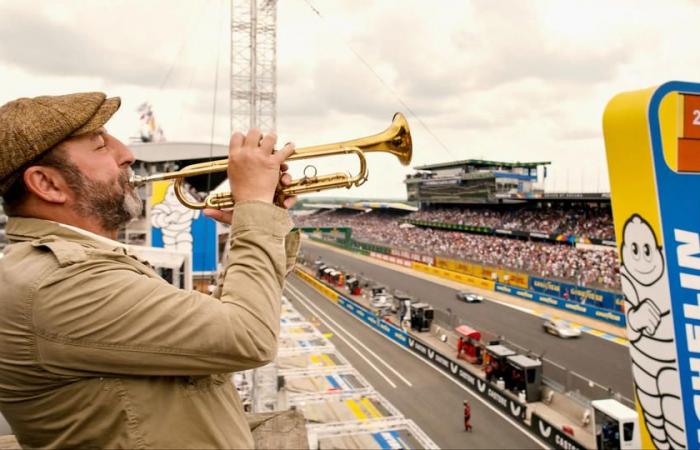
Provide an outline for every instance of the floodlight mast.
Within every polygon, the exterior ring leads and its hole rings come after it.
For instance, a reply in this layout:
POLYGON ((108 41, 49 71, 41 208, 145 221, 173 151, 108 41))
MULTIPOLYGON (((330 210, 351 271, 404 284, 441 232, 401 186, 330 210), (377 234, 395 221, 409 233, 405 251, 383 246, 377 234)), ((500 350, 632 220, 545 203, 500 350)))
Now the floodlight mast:
POLYGON ((277 0, 231 0, 231 27, 230 108, 231 130, 244 131, 256 126, 265 132, 276 129, 276 32, 277 0))

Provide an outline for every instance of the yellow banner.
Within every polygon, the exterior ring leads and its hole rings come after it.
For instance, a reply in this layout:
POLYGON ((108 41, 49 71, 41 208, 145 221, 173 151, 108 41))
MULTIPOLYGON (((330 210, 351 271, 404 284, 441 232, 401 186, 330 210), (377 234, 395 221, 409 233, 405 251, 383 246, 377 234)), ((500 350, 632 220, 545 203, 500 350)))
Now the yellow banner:
POLYGON ((333 290, 327 287, 318 281, 312 276, 306 272, 298 268, 295 268, 295 273, 307 282, 313 287, 320 292, 325 296, 334 302, 338 302, 338 294, 333 290))
POLYGON ((422 263, 414 262, 413 261, 412 266, 413 269, 455 281, 481 288, 490 290, 494 290, 495 286, 495 282, 493 281, 445 269, 437 267, 433 267, 422 263))
POLYGON ((525 289, 529 289, 529 276, 523 273, 490 267, 468 262, 441 257, 435 257, 435 267, 461 273, 486 280, 495 281, 506 284, 525 289))

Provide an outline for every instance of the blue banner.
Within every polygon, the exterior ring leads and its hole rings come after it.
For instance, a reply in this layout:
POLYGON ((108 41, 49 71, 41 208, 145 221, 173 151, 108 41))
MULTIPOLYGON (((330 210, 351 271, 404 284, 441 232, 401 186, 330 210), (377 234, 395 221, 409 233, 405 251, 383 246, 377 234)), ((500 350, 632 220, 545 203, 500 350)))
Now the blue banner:
POLYGON ((561 282, 532 276, 529 278, 530 290, 548 295, 555 296, 570 301, 605 309, 616 311, 621 311, 624 303, 624 296, 620 293, 596 289, 577 286, 571 283, 561 282))
POLYGON ((496 282, 495 291, 511 295, 568 311, 595 319, 604 321, 619 326, 624 327, 626 323, 624 314, 620 312, 610 310, 596 307, 575 302, 571 302, 551 295, 546 295, 533 291, 516 288, 496 282))
POLYGON ((338 304, 370 326, 404 347, 408 347, 408 338, 406 333, 400 328, 383 320, 379 317, 369 310, 351 300, 341 296, 338 299, 338 304))

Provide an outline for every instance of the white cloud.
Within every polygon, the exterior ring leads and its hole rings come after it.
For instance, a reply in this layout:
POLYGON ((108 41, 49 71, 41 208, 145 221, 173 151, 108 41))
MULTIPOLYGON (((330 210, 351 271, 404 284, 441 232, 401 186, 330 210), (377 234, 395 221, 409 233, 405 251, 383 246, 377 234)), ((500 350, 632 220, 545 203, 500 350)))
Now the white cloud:
MULTIPOLYGON (((700 13, 691 1, 511 1, 337 0, 280 0, 278 7, 278 130, 281 140, 294 140, 301 146, 343 140, 375 133, 387 126, 394 111, 406 111, 415 138, 414 165, 477 157, 508 160, 552 160, 546 187, 559 190, 606 189, 605 155, 600 124, 605 103, 616 93, 657 84, 670 79, 700 80, 700 54, 694 51, 700 13)), ((169 140, 209 140, 213 129, 216 142, 226 142, 229 128, 229 45, 229 0, 79 0, 58 2, 46 0, 4 0, 0 5, 0 103, 21 96, 100 90, 123 97, 123 109, 110 123, 111 130, 125 140, 137 129, 136 106, 150 100, 169 140), (217 59, 219 63, 218 90, 214 91, 217 59)), ((369 155, 371 176, 365 187, 336 194, 372 197, 403 197, 405 169, 388 156, 369 155)), ((318 161, 319 171, 343 171, 354 166, 353 160, 318 161)))

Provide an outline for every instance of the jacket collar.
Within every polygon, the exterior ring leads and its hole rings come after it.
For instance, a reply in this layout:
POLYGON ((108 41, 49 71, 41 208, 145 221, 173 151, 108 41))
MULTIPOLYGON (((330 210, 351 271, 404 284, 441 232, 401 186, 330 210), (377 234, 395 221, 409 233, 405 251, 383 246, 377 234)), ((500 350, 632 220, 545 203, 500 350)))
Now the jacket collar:
POLYGON ((76 227, 52 221, 34 218, 14 217, 9 217, 6 227, 6 235, 9 241, 31 241, 51 236, 83 244, 91 247, 110 250, 113 250, 117 248, 126 249, 126 245, 122 243, 76 227))

